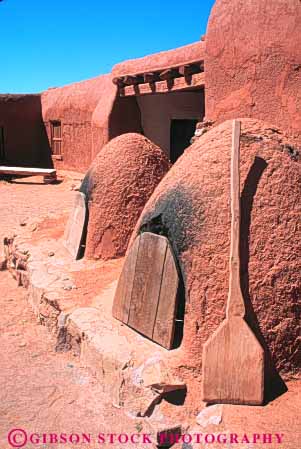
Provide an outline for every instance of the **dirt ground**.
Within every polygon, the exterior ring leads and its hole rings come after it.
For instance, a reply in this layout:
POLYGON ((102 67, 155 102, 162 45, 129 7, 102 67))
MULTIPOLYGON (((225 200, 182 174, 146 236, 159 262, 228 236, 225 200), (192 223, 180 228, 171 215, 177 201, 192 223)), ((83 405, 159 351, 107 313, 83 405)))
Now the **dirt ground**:
POLYGON ((80 367, 77 358, 73 358, 68 354, 59 354, 54 352, 55 341, 45 327, 38 325, 33 313, 28 308, 24 290, 16 287, 16 283, 6 271, 0 276, 1 300, 1 332, 2 336, 0 390, 1 416, 0 420, 1 436, 1 448, 7 447, 6 435, 13 427, 37 432, 52 431, 63 428, 67 432, 76 429, 94 433, 104 425, 105 417, 109 410, 104 406, 101 389, 87 371, 80 367))
MULTIPOLYGON (((27 293, 25 289, 17 286, 16 282, 7 271, 0 271, 1 310, 0 321, 1 344, 0 357, 1 361, 0 382, 0 449, 9 448, 8 434, 13 429, 22 429, 30 433, 82 433, 91 434, 92 441, 102 432, 117 432, 121 433, 130 428, 133 433, 137 424, 123 416, 121 412, 110 405, 109 398, 104 398, 102 388, 88 370, 80 366, 79 359, 70 353, 55 353, 56 339, 45 327, 40 325, 27 303, 27 293)), ((33 223, 40 223, 37 231, 42 238, 48 224, 53 238, 56 232, 60 235, 61 231, 58 227, 58 222, 65 222, 73 202, 72 181, 66 179, 63 183, 55 185, 41 185, 39 178, 31 178, 12 183, 0 182, 1 214, 0 234, 1 242, 7 234, 26 232, 26 228, 33 223)), ((23 447, 57 447, 49 444, 28 443, 23 447)), ((22 441, 22 434, 16 436, 17 443, 22 441)), ((37 234, 33 232, 33 241, 37 234)), ((68 444, 58 446, 66 448, 68 444)))
MULTIPOLYGON (((104 396, 102 388, 88 369, 81 366, 78 358, 69 353, 56 353, 54 349, 56 341, 46 328, 38 323, 27 302, 25 289, 18 287, 8 272, 0 271, 1 310, 0 319, 1 346, 0 353, 1 366, 0 377, 0 449, 7 449, 11 447, 40 448, 101 447, 141 449, 154 447, 147 443, 143 444, 141 435, 149 431, 142 419, 133 419, 111 405, 110 399, 104 396), (40 436, 44 433, 91 434, 91 442, 67 442, 58 445, 54 442, 40 440, 33 443, 22 444, 24 436, 23 429, 29 434, 37 432, 40 436), (102 433, 123 433, 140 435, 139 443, 110 443, 107 439, 105 444, 99 442, 97 434, 102 433), (8 435, 12 429, 20 429, 13 442, 13 433, 9 444, 8 435)), ((175 447, 183 449, 212 448, 226 449, 297 449, 301 448, 300 417, 301 398, 300 391, 301 381, 291 381, 288 385, 288 392, 264 407, 248 407, 224 406, 222 423, 220 427, 212 426, 205 430, 196 424, 190 428, 188 432, 214 433, 260 433, 283 434, 283 442, 238 444, 234 443, 218 444, 180 444, 175 447)), ((14 231, 22 233, 29 223, 46 221, 40 227, 40 231, 47 232, 47 226, 52 226, 51 233, 56 234, 53 226, 59 218, 65 219, 72 204, 72 179, 56 185, 45 185, 35 184, 35 179, 13 183, 0 182, 0 204, 1 212, 0 239, 14 231)))
POLYGON ((31 177, 29 178, 21 178, 11 182, 0 181, 1 197, 1 227, 0 231, 1 235, 14 232, 19 233, 21 228, 24 228, 30 223, 48 218, 49 219, 68 214, 73 202, 73 198, 74 192, 71 190, 73 185, 75 186, 77 181, 67 177, 65 181, 58 184, 43 184, 43 177, 31 177))

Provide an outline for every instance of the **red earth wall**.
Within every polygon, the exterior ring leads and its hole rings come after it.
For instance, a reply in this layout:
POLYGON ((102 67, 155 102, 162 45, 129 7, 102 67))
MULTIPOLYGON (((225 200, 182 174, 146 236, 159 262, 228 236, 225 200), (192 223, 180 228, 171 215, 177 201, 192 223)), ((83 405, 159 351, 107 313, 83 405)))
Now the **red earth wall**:
POLYGON ((287 131, 301 140, 301 8, 299 0, 216 0, 209 19, 206 37, 205 64, 206 90, 206 118, 221 122, 229 118, 244 117, 250 117, 262 119, 287 131))
MULTIPOLYGON (((51 166, 50 150, 46 130, 42 119, 41 104, 41 99, 40 95, 0 95, 0 125, 3 129, 4 142, 4 158, 0 163, 5 163, 9 165, 40 166, 51 166)), ((3 135, 1 131, 0 138, 3 135)))
POLYGON ((115 77, 132 74, 142 73, 148 71, 163 70, 171 67, 193 62, 204 60, 204 42, 199 41, 194 43, 170 50, 148 55, 144 57, 125 61, 115 65, 112 70, 112 75, 115 77))
POLYGON ((54 160, 55 167, 59 168, 86 171, 100 150, 112 138, 128 131, 141 132, 140 117, 140 112, 134 97, 121 99, 117 94, 117 88, 112 82, 111 75, 104 75, 92 79, 60 88, 48 90, 42 94, 42 112, 49 140, 51 142, 51 121, 60 120, 62 128, 62 144, 63 160, 54 160))
POLYGON ((97 105, 110 88, 114 98, 116 88, 111 81, 109 74, 99 77, 60 88, 50 89, 42 94, 42 110, 43 118, 47 131, 49 142, 51 142, 51 121, 61 120, 62 138, 62 160, 54 160, 56 168, 70 169, 84 171, 88 168, 94 156, 93 143, 92 116, 97 105))

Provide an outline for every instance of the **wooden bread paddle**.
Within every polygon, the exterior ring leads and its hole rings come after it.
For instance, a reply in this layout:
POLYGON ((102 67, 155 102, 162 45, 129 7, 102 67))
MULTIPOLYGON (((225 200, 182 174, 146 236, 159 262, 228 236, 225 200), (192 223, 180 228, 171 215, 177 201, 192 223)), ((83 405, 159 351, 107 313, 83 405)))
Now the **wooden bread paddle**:
POLYGON ((240 284, 240 259, 239 250, 240 228, 240 185, 239 162, 240 136, 241 122, 234 120, 233 125, 231 162, 231 238, 230 268, 229 289, 227 304, 226 318, 216 331, 209 339, 204 346, 203 359, 203 401, 210 403, 222 403, 259 405, 263 403, 264 383, 264 352, 260 344, 244 319, 245 313, 245 306, 240 284))

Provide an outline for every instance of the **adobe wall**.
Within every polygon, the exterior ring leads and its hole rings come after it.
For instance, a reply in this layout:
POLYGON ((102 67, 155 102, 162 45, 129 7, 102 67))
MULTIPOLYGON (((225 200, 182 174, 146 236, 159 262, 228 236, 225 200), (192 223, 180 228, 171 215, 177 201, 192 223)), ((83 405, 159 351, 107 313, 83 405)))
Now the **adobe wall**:
POLYGON ((51 121, 60 120, 62 129, 62 146, 63 160, 58 160, 53 157, 55 166, 62 169, 71 169, 85 172, 104 145, 112 138, 127 132, 141 132, 140 113, 135 98, 120 98, 117 94, 117 88, 112 82, 112 78, 109 74, 60 88, 50 89, 42 94, 42 111, 49 142, 51 142, 51 121))
POLYGON ((170 128, 172 119, 195 119, 202 120, 204 113, 204 92, 202 90, 193 92, 177 92, 165 94, 160 94, 146 95, 137 97, 137 101, 141 112, 141 119, 143 134, 165 151, 168 157, 170 156, 170 128))
POLYGON ((42 119, 41 104, 41 99, 40 95, 0 95, 0 125, 4 130, 4 149, 6 158, 4 162, 9 165, 43 166, 47 167, 51 166, 50 150, 46 132, 42 119))
POLYGON ((117 95, 117 88, 112 82, 111 75, 104 75, 96 78, 60 88, 52 88, 39 95, 0 95, 0 126, 4 128, 5 144, 5 150, 7 157, 7 163, 18 165, 54 167, 60 169, 71 169, 85 172, 100 150, 110 139, 127 132, 142 132, 140 111, 135 97, 121 98, 117 95), (62 161, 51 154, 51 121, 60 121, 62 133, 62 161))
POLYGON ((287 131, 301 140, 301 9, 299 0, 217 0, 212 10, 208 25, 206 37, 205 64, 206 90, 206 118, 220 122, 226 119, 238 117, 252 117, 265 120, 287 131))
POLYGON ((203 60, 204 58, 204 48, 205 46, 203 41, 200 41, 180 47, 171 50, 159 52, 154 54, 148 55, 144 57, 131 60, 124 61, 115 65, 112 70, 112 75, 115 77, 126 75, 158 70, 163 70, 172 66, 177 66, 188 63, 203 60))
POLYGON ((106 95, 109 89, 114 97, 116 88, 111 81, 110 75, 104 75, 99 77, 66 86, 61 88, 49 89, 42 94, 42 113, 48 135, 49 143, 51 143, 51 121, 57 120, 61 121, 62 136, 62 160, 58 160, 54 159, 54 163, 57 168, 70 169, 81 171, 86 171, 94 157, 93 146, 92 116, 95 109, 102 97, 106 95))

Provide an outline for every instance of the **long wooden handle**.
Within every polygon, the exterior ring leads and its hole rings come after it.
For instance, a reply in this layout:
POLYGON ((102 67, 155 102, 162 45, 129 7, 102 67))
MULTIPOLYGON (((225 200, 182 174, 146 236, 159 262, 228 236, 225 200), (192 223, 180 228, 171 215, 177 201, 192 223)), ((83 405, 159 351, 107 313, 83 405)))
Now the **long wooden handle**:
POLYGON ((239 170, 240 156, 240 142, 241 122, 234 119, 233 124, 232 139, 231 162, 231 239, 230 262, 230 267, 229 288, 227 308, 227 317, 236 316, 245 317, 245 307, 240 285, 240 256, 239 252, 240 230, 240 174, 239 170))

